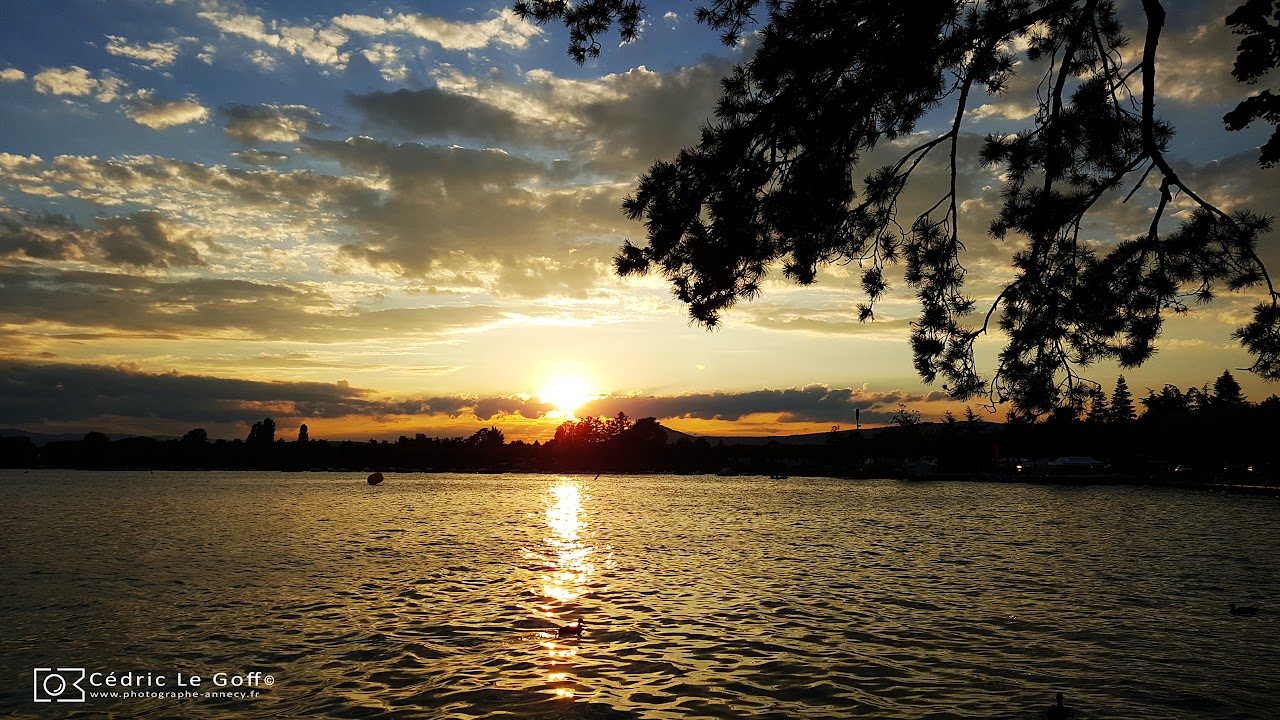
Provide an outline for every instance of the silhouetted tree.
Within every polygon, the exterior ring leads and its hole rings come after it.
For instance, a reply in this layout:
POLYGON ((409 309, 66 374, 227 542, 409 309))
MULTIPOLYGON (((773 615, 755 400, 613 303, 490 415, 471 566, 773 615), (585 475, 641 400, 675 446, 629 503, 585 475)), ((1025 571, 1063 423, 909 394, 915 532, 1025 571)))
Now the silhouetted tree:
POLYGON ((642 444, 665 444, 667 440, 667 432, 654 417, 648 417, 637 420, 627 432, 627 436, 642 444))
MULTIPOLYGON (((1244 36, 1237 48, 1238 54, 1231 73, 1239 81, 1252 84, 1265 77, 1280 64, 1280 3, 1276 0, 1248 0, 1226 18, 1226 23, 1236 33, 1244 36)), ((1276 129, 1270 138, 1260 149, 1259 164, 1269 168, 1280 158, 1280 96, 1272 93, 1270 89, 1264 89, 1241 102, 1223 118, 1229 130, 1240 130, 1259 120, 1276 125, 1276 129)))
MULTIPOLYGON (((941 377, 952 396, 964 399, 986 391, 992 400, 1010 399, 1018 412, 1033 417, 1064 404, 1079 408, 1090 383, 1080 382, 1078 367, 1109 357, 1130 368, 1150 358, 1166 312, 1187 313, 1187 296, 1208 302, 1223 287, 1233 291, 1262 285, 1268 298, 1235 336, 1255 358, 1253 372, 1280 379, 1280 297, 1254 247, 1272 221, 1244 210, 1228 215, 1182 179, 1165 150, 1174 130, 1154 114, 1161 86, 1157 59, 1167 11, 1159 0, 1142 0, 1138 48, 1124 52, 1129 39, 1111 0, 978 0, 892 3, 875 0, 770 1, 754 56, 724 79, 714 122, 703 129, 699 144, 651 167, 622 208, 647 226, 646 245, 624 244, 614 262, 619 275, 660 272, 696 321, 713 327, 734 303, 756 297, 768 272, 780 264, 787 279, 809 285, 828 262, 859 263, 866 300, 858 314, 865 321, 890 285, 885 268, 900 261, 922 307, 910 333, 916 371, 928 383, 941 377), (1023 71, 1042 74, 1042 82, 1023 101, 1038 107, 1031 131, 986 137, 977 159, 1005 178, 1001 206, 989 230, 994 237, 1020 236, 1011 260, 1014 274, 979 321, 966 287, 960 226, 962 126, 982 90, 996 98, 1008 92, 1018 45, 1027 48, 1023 71), (1125 185, 1146 192, 1151 212, 1125 241, 1101 246, 1091 242, 1085 225, 1096 207, 1121 199, 1125 185), (950 176, 914 219, 901 217, 899 200, 928 155, 941 154, 950 176), (994 320, 1008 340, 990 377, 978 373, 973 345, 994 320), (922 116, 948 101, 951 126, 942 133, 913 135, 922 116), (863 155, 890 142, 902 151, 895 161, 867 173, 860 165, 863 155), (1169 232, 1175 193, 1193 206, 1169 232)), ((520 0, 514 10, 539 23, 563 21, 569 29, 569 54, 579 62, 599 54, 601 36, 615 26, 625 41, 640 29, 642 3, 636 0, 520 0)), ((755 20, 760 0, 715 0, 697 11, 699 21, 724 32, 721 40, 732 45, 755 20)), ((1269 3, 1252 0, 1232 19, 1270 39, 1269 3)), ((1275 65, 1274 51, 1241 54, 1249 69, 1275 65)))
POLYGON ((189 431, 181 438, 181 442, 185 445, 192 446, 206 445, 209 440, 207 431, 203 428, 197 428, 189 431))
POLYGON ((505 443, 504 434, 495 425, 487 428, 482 428, 469 437, 466 441, 468 445, 475 447, 488 448, 500 447, 505 443))
POLYGON ((1131 393, 1122 374, 1117 379, 1114 391, 1113 391, 1109 407, 1108 418, 1111 422, 1122 423, 1132 421, 1137 417, 1131 393))
POLYGON ((1213 397, 1215 402, 1233 405, 1240 405, 1246 402, 1241 387, 1228 370, 1215 380, 1213 386, 1213 397))
POLYGON ((1095 424, 1102 424, 1107 422, 1110 416, 1110 408, 1105 394, 1100 387, 1093 387, 1088 394, 1088 408, 1086 420, 1095 424))
POLYGON ((897 426, 906 428, 919 426, 922 422, 921 411, 908 408, 900 402, 897 409, 890 419, 891 423, 897 426))
POLYGON ((16 437, 0 437, 0 467, 9 468, 31 467, 36 464, 39 456, 39 449, 30 438, 22 436, 16 437))
POLYGON ((617 441, 621 448, 637 462, 650 462, 659 457, 665 451, 667 443, 667 432, 654 417, 646 417, 636 421, 618 437, 617 441))
POLYGON ((1156 417, 1181 418, 1189 415, 1191 409, 1188 404, 1186 396, 1175 386, 1166 383, 1158 395, 1149 389, 1147 397, 1140 401, 1145 408, 1144 419, 1151 419, 1156 417))
POLYGON ((268 417, 261 421, 253 423, 246 440, 246 445, 253 447, 269 447, 274 443, 275 437, 276 424, 272 418, 268 417))
POLYGON ((603 432, 605 439, 613 439, 619 437, 632 426, 632 421, 628 418, 624 412, 619 412, 615 417, 608 420, 604 425, 603 432))
POLYGON ((605 423, 593 416, 587 416, 577 421, 567 421, 561 424, 555 432, 554 439, 559 445, 582 446, 600 442, 606 439, 605 428, 605 423))
POLYGON ((304 423, 300 425, 296 442, 305 444, 310 441, 309 434, 309 430, 307 425, 304 423))

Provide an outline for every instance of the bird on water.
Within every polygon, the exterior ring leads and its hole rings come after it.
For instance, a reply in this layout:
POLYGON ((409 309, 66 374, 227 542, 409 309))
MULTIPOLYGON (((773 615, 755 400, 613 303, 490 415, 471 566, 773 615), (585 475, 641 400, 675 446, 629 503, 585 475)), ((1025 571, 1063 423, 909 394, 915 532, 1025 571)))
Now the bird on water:
POLYGON ((1258 612, 1258 607, 1238 606, 1234 603, 1230 603, 1230 613, 1233 615, 1256 615, 1258 612))
POLYGON ((1066 720, 1069 718, 1074 718, 1076 714, 1075 710, 1064 705, 1064 693, 1057 691, 1056 698, 1056 704, 1048 708, 1044 713, 1044 717, 1050 720, 1066 720))
POLYGON ((581 635, 584 625, 584 621, 579 617, 568 624, 557 629, 557 638, 577 637, 581 635))

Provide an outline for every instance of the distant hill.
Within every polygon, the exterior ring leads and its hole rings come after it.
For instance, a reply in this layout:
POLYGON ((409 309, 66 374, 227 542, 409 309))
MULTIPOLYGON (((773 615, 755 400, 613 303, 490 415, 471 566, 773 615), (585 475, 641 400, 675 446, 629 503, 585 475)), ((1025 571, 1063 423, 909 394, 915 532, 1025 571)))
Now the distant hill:
MULTIPOLYGON (((789 435, 759 436, 710 436, 694 435, 678 431, 663 425, 668 434, 668 442, 673 443, 682 438, 692 440, 703 439, 714 446, 722 441, 726 445, 762 446, 774 442, 783 445, 821 445, 826 444, 831 433, 827 432, 789 435)), ((875 438, 884 428, 868 428, 860 430, 840 430, 835 434, 843 439, 859 433, 866 439, 875 438)))
MULTIPOLYGON (((37 445, 43 445, 50 442, 75 441, 83 440, 87 433, 37 433, 11 428, 0 428, 0 437, 24 437, 28 438, 37 445)), ((138 436, 133 434, 107 434, 108 439, 113 441, 138 436)), ((162 440, 175 439, 171 436, 154 436, 155 440, 162 440)))
MULTIPOLYGON (((727 445, 763 446, 775 441, 781 445, 822 445, 827 443, 830 432, 787 435, 759 436, 725 436, 695 435, 682 432, 663 425, 669 443, 673 443, 684 437, 690 441, 704 439, 713 446, 722 442, 727 445)), ((86 433, 36 433, 13 428, 0 428, 0 437, 27 437, 38 446, 53 442, 82 440, 86 433)), ((838 431, 837 436, 847 437, 860 432, 865 439, 875 438, 884 428, 868 428, 859 431, 850 429, 838 431)), ((136 436, 131 434, 118 434, 107 434, 108 439, 113 441, 136 436)), ((171 436, 153 436, 157 440, 176 439, 171 436)))

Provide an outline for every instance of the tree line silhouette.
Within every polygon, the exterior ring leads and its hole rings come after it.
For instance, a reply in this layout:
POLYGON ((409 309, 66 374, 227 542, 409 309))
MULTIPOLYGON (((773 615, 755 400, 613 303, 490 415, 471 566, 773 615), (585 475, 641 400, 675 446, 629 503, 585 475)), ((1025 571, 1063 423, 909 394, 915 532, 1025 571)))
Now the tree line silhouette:
POLYGON ((419 433, 392 441, 332 441, 312 438, 305 423, 292 441, 277 437, 276 423, 269 417, 254 423, 245 439, 211 440, 204 428, 193 429, 178 440, 135 437, 112 440, 96 430, 79 440, 50 442, 40 446, 25 437, 0 437, 0 467, 328 470, 400 469, 412 471, 645 472, 712 473, 727 469, 737 473, 890 477, 904 472, 905 462, 925 460, 939 473, 1014 475, 1020 463, 1026 473, 1061 455, 1086 455, 1108 462, 1110 471, 1143 478, 1169 477, 1181 469, 1178 479, 1190 481, 1274 477, 1280 453, 1271 436, 1280 424, 1280 398, 1274 395, 1259 403, 1248 402, 1230 371, 1211 383, 1185 389, 1169 384, 1136 400, 1122 375, 1110 395, 1096 388, 1087 406, 1077 413, 1066 407, 1040 420, 1011 412, 1004 422, 991 422, 968 406, 960 417, 948 411, 940 422, 925 423, 918 411, 901 406, 887 427, 859 431, 837 427, 807 443, 738 443, 679 435, 673 440, 653 416, 633 421, 622 412, 611 418, 589 417, 563 422, 548 442, 507 441, 498 426, 483 427, 468 437, 438 438, 419 433))

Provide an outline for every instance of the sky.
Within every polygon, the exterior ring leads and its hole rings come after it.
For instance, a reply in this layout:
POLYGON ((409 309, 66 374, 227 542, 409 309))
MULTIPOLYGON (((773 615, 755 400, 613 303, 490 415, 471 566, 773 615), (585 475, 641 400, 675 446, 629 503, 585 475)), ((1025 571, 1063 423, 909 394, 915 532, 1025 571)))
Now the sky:
MULTIPOLYGON (((789 285, 775 272, 759 299, 733 308, 715 332, 696 326, 660 277, 618 278, 610 260, 624 240, 644 241, 644 227, 623 217, 619 205, 648 166, 692 144, 714 108, 720 77, 751 55, 752 39, 729 49, 693 18, 694 3, 647 2, 640 37, 627 45, 608 35, 600 58, 578 66, 568 58, 566 29, 525 23, 503 2, 240 2, 236 0, 6 0, 0 33, 0 427, 39 432, 106 432, 175 436, 200 426, 213 437, 241 437, 265 415, 287 439, 305 422, 312 438, 457 437, 494 424, 510 439, 543 440, 574 415, 650 417, 692 435, 761 435, 812 432, 885 423, 901 406, 920 410, 927 420, 966 407, 914 375, 907 336, 916 308, 911 290, 898 281, 871 323, 857 323, 858 267, 829 266, 811 287, 789 285)), ((1229 76, 1236 40, 1221 22, 1236 2, 1165 2, 1169 15, 1160 60, 1159 113, 1179 130, 1169 150, 1182 174, 1225 210, 1278 207, 1277 170, 1260 170, 1254 160, 1267 128, 1228 133, 1220 117, 1251 91, 1229 76)), ((1168 383, 1197 388, 1231 369, 1252 400, 1277 390, 1241 370, 1252 361, 1230 338, 1259 296, 1229 295, 1167 324, 1155 358, 1137 370, 1100 363, 1084 371, 1109 393, 1121 371, 1138 398, 1168 383)), ((979 300, 995 298, 1017 241, 993 241, 984 231, 999 200, 999 178, 969 155, 960 177, 970 290, 979 300)), ((980 98, 965 123, 963 148, 975 149, 985 133, 1027 129, 1041 70, 1022 62, 1006 96, 980 98)), ((1089 230, 1101 244, 1142 232, 1155 194, 1102 208, 1089 230)), ((990 371, 1001 338, 979 341, 979 366, 990 371)), ((919 134, 939 133, 950 119, 944 111, 924 119, 919 134)), ((1260 254, 1280 269, 1275 237, 1266 237, 1260 254)), ((1122 18, 1136 18, 1136 2, 1120 2, 1122 18)))

